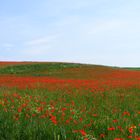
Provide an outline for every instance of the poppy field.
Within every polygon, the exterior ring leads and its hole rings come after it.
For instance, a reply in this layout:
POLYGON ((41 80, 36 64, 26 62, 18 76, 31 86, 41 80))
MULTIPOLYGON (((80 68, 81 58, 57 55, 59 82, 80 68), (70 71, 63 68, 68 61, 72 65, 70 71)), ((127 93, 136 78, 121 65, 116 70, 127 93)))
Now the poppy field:
POLYGON ((130 68, 126 69, 114 67, 81 64, 65 63, 55 63, 47 62, 49 63, 41 62, 28 63, 22 62, 0 62, 0 136, 0 140, 130 140, 140 140, 140 72, 138 68, 134 69, 130 68))

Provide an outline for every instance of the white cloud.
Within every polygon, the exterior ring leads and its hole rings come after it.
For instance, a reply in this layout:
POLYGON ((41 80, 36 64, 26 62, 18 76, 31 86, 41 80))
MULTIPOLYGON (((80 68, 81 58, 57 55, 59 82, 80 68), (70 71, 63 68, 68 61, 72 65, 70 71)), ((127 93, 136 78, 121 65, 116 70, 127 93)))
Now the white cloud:
POLYGON ((48 45, 48 38, 37 38, 39 39, 32 40, 25 43, 25 45, 30 46, 28 47, 32 46, 36 47, 37 46, 43 46, 41 45, 45 46, 43 45, 48 45))
POLYGON ((52 42, 51 41, 56 39, 58 35, 54 34, 56 35, 52 35, 38 38, 28 41, 23 44, 26 46, 30 46, 28 47, 32 46, 36 46, 34 47, 39 46, 37 47, 42 46, 46 46, 50 43, 48 42, 52 42))
POLYGON ((3 43, 2 45, 3 47, 10 48, 14 46, 14 44, 10 43, 3 43))
POLYGON ((30 56, 30 58, 35 58, 36 55, 40 55, 40 58, 42 54, 43 55, 48 51, 49 47, 47 46, 40 46, 38 47, 32 47, 24 49, 23 49, 22 53, 25 57, 30 56))
POLYGON ((9 51, 14 50, 12 49, 16 46, 14 44, 10 43, 4 43, 0 45, 0 49, 3 50, 5 50, 9 52, 9 51))
POLYGON ((46 54, 51 47, 52 47, 51 44, 54 40, 55 42, 56 37, 58 36, 54 35, 56 36, 53 36, 49 35, 51 36, 40 37, 42 38, 37 38, 33 40, 28 41, 23 44, 23 48, 21 53, 26 56, 35 57, 37 55, 42 55, 46 54))

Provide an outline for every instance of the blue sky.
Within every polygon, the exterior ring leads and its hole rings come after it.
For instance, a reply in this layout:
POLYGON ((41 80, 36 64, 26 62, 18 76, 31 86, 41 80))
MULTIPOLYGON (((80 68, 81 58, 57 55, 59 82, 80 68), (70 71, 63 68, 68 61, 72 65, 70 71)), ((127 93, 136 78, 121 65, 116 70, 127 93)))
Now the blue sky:
POLYGON ((140 66, 140 0, 119 0, 115 1, 111 0, 4 0, 0 2, 0 60, 3 61, 53 61, 76 62, 97 64, 119 66, 140 66))

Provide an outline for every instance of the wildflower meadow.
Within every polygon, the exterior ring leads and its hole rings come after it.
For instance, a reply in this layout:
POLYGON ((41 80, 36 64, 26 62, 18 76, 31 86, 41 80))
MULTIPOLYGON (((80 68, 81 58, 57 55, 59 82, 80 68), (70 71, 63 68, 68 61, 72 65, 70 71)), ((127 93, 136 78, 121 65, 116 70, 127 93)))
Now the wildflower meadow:
POLYGON ((0 140, 130 140, 140 140, 140 73, 139 69, 110 67, 105 66, 91 65, 67 63, 43 63, 7 62, 0 62, 0 140))

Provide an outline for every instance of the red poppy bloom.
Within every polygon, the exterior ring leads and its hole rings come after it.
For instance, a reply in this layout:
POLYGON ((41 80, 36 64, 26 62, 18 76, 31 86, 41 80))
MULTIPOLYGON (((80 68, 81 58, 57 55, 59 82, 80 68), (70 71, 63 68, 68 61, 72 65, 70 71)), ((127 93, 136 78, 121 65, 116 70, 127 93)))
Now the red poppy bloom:
POLYGON ((79 132, 83 135, 81 136, 86 136, 87 135, 85 131, 83 130, 79 130, 79 132))
POLYGON ((115 129, 115 127, 111 127, 107 129, 110 131, 114 131, 115 129))

